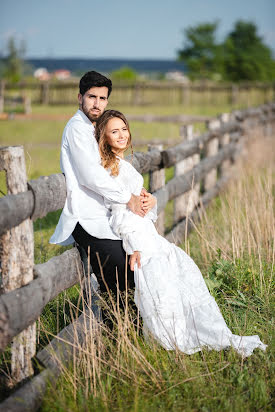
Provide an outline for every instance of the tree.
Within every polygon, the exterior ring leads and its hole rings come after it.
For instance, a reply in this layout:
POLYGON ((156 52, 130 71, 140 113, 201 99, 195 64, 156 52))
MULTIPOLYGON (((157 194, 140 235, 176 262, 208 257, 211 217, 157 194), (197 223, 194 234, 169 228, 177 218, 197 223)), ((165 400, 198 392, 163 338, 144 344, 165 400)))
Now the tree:
POLYGON ((272 57, 272 53, 270 48, 264 44, 262 38, 258 35, 256 25, 251 22, 247 22, 239 20, 235 24, 233 31, 226 37, 224 44, 224 77, 228 80, 234 81, 247 80, 254 81, 256 80, 267 81, 275 79, 275 63, 272 57))
POLYGON ((7 55, 3 60, 3 77, 12 82, 18 82, 21 78, 23 74, 24 68, 24 62, 23 57, 25 53, 25 45, 23 40, 18 47, 17 43, 14 37, 10 37, 7 44, 7 48, 8 52, 7 55))
POLYGON ((218 23, 217 21, 213 23, 202 23, 192 27, 188 27, 184 32, 186 39, 184 46, 184 48, 178 51, 178 58, 186 63, 190 77, 193 78, 209 78, 216 72, 220 70, 219 54, 219 46, 216 41, 216 31, 218 27, 218 23))
POLYGON ((124 66, 119 69, 112 72, 111 75, 112 80, 117 81, 124 81, 133 82, 137 80, 137 75, 136 71, 132 69, 133 68, 126 66, 124 66))

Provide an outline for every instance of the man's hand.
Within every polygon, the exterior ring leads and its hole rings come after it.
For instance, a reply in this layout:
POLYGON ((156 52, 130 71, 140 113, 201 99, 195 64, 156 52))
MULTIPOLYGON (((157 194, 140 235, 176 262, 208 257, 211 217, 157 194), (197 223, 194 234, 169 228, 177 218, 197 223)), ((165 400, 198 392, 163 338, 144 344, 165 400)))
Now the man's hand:
POLYGON ((142 217, 144 217, 146 213, 143 209, 142 207, 143 205, 141 196, 137 196, 133 194, 132 194, 130 199, 127 205, 132 212, 142 217))
POLYGON ((147 214, 156 204, 157 200, 153 195, 149 193, 143 188, 141 192, 142 206, 142 210, 147 214))
POLYGON ((130 264, 130 268, 133 272, 134 270, 134 266, 136 262, 137 264, 139 269, 141 267, 140 258, 140 253, 139 251, 135 251, 130 257, 129 264, 130 264))

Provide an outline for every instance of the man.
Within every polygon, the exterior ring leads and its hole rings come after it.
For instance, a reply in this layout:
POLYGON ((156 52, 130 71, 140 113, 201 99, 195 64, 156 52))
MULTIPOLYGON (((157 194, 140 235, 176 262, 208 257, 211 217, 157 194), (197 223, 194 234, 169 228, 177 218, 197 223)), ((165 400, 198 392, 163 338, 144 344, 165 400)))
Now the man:
POLYGON ((155 200, 152 195, 145 193, 140 196, 133 195, 114 181, 102 166, 97 143, 94 134, 94 127, 97 120, 106 108, 112 88, 111 80, 93 70, 85 74, 80 80, 78 97, 79 109, 75 115, 69 120, 63 132, 61 148, 61 169, 66 178, 67 198, 55 232, 51 238, 50 243, 66 245, 76 242, 85 249, 86 253, 90 252, 90 260, 93 271, 96 275, 102 292, 106 291, 107 287, 116 294, 117 290, 116 273, 118 278, 120 291, 134 287, 134 279, 133 272, 127 265, 127 285, 125 279, 126 269, 125 265, 126 257, 122 245, 122 241, 114 234, 109 225, 109 219, 110 213, 104 203, 104 198, 116 203, 125 203, 136 214, 143 216, 154 206, 155 200), (101 276, 103 271, 104 278, 101 276))

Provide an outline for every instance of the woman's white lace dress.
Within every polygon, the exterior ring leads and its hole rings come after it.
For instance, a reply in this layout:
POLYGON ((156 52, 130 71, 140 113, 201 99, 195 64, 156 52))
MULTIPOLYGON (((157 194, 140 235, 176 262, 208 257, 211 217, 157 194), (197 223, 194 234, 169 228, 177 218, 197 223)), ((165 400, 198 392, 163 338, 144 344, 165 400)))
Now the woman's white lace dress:
MULTIPOLYGON (((200 271, 196 264, 182 249, 171 243, 157 233, 153 221, 157 219, 156 207, 144 218, 134 215, 125 205, 105 203, 111 210, 110 224, 114 232, 122 239, 124 249, 129 255, 136 251, 140 251, 141 257, 141 269, 136 266, 134 271, 135 281, 135 302, 143 319, 145 335, 149 332, 165 349, 172 349, 176 347, 185 353, 190 354, 200 351, 203 347, 218 350, 231 346, 243 356, 250 356, 254 349, 258 347, 265 350, 266 346, 260 340, 258 336, 238 336, 231 333, 226 324, 216 302, 210 294, 200 271)), ((113 177, 124 184, 133 194, 139 195, 143 185, 143 178, 130 163, 121 159, 119 176, 113 177)))

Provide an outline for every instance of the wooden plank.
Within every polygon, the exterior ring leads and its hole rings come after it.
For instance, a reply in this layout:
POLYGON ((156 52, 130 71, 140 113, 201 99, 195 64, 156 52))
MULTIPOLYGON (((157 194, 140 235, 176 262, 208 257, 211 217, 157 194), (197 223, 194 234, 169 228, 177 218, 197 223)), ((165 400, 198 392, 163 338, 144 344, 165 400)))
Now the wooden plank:
MULTIPOLYGON (((222 175, 224 175, 229 172, 229 171, 231 164, 231 159, 226 159, 221 165, 221 171, 222 175)), ((221 147, 223 147, 227 145, 230 141, 230 135, 229 133, 225 133, 220 140, 221 147)), ((222 114, 221 114, 219 118, 220 118, 221 124, 224 124, 230 121, 230 114, 228 113, 224 113, 222 114)))
POLYGON ((42 176, 37 179, 28 181, 28 185, 29 189, 33 191, 34 197, 34 209, 32 215, 32 219, 35 220, 38 218, 41 218, 47 215, 47 213, 63 208, 66 200, 66 185, 65 176, 62 174, 54 174, 49 176, 42 176))
POLYGON ((48 262, 34 266, 34 273, 35 279, 25 286, 19 289, 0 295, 0 351, 3 351, 9 342, 19 333, 34 322, 41 314, 45 305, 63 291, 78 283, 84 274, 81 260, 77 248, 72 248, 61 255, 51 258, 48 262))
MULTIPOLYGON (((175 198, 174 205, 174 223, 180 220, 187 215, 191 213, 198 202, 199 196, 200 185, 198 182, 191 190, 175 198)), ((180 176, 192 169, 195 165, 199 163, 199 153, 181 161, 175 165, 175 177, 180 176)), ((193 125, 187 125, 183 127, 183 134, 184 140, 190 141, 194 139, 193 129, 193 125)))
POLYGON ((17 390, 5 400, 0 404, 0 412, 28 412, 37 411, 41 406, 42 401, 49 381, 54 382, 56 378, 56 376, 50 369, 46 369, 38 375, 32 378, 29 382, 25 383, 22 387, 17 390))
MULTIPOLYGON (((182 243, 182 240, 186 234, 186 230, 188 234, 192 230, 193 226, 193 221, 197 221, 200 217, 200 208, 198 208, 193 210, 193 211, 188 217, 183 219, 178 223, 174 227, 165 237, 169 241, 178 244, 182 243)), ((229 176, 225 176, 217 181, 216 185, 202 195, 201 199, 200 204, 203 204, 204 207, 210 202, 212 198, 216 197, 224 187, 228 184, 229 180, 229 176)))
POLYGON ((133 161, 132 163, 131 156, 127 156, 126 160, 130 162, 136 168, 139 173, 146 173, 155 171, 159 170, 162 166, 162 154, 163 153, 158 150, 154 150, 147 153, 144 153, 140 152, 134 153, 133 161))
MULTIPOLYGON (((205 145, 205 155, 206 157, 213 156, 217 153, 218 153, 219 143, 219 139, 217 138, 212 138, 212 139, 208 141, 205 145)), ((217 170, 216 168, 212 168, 212 170, 205 176, 204 181, 204 190, 206 191, 215 186, 217 179, 217 170)), ((218 119, 213 119, 208 122, 207 121, 207 126, 210 131, 215 131, 219 129, 221 124, 220 120, 218 119)), ((223 135, 221 132, 221 137, 222 139, 223 135)))
POLYGON ((1 198, 0 199, 0 236, 4 234, 8 230, 18 225, 31 216, 34 208, 34 199, 32 191, 26 191, 28 192, 19 193, 15 195, 7 195, 1 198))
POLYGON ((76 354, 76 347, 82 347, 86 345, 96 333, 98 329, 98 313, 92 311, 88 308, 85 308, 83 313, 73 322, 62 330, 50 343, 37 354, 38 360, 47 368, 16 391, 8 398, 0 404, 0 412, 32 412, 36 411, 40 408, 48 383, 54 384, 58 378, 64 367, 68 367, 73 358, 75 352, 76 354))
MULTIPOLYGON (((5 294, 28 284, 33 278, 34 250, 34 246, 33 225, 31 219, 29 218, 0 236, 0 255, 1 267, 2 287, 5 294)), ((11 347, 11 370, 12 384, 22 381, 33 374, 33 369, 31 359, 35 354, 36 350, 36 323, 28 325, 25 331, 23 327, 19 335, 14 338, 11 347)), ((6 171, 6 183, 8 193, 15 195, 21 192, 27 191, 27 178, 23 146, 9 146, 0 149, 0 167, 6 171)))
MULTIPOLYGON (((165 170, 163 167, 162 169, 152 172, 150 172, 149 177, 149 193, 153 193, 159 189, 163 188, 165 185, 165 170)), ((165 214, 164 210, 159 212, 158 213, 158 218, 156 224, 156 228, 159 234, 164 235, 165 227, 165 214)), ((148 148, 149 153, 157 152, 161 157, 161 152, 164 146, 160 145, 149 145, 148 148)))
POLYGON ((162 154, 163 163, 165 167, 170 167, 174 165, 180 161, 195 154, 200 152, 205 144, 212 139, 216 137, 220 138, 220 137, 226 133, 242 132, 242 128, 239 122, 233 121, 234 122, 229 122, 223 125, 217 130, 211 130, 194 139, 190 141, 187 141, 181 144, 163 151, 162 154))
POLYGON ((167 201, 171 200, 192 188, 192 184, 199 182, 211 169, 215 168, 220 164, 227 158, 234 155, 236 149, 236 145, 234 142, 229 144, 218 152, 215 156, 209 157, 204 159, 196 166, 190 171, 181 176, 175 177, 168 182, 164 188, 157 190, 154 194, 158 200, 158 210, 161 211, 165 208, 167 201))

